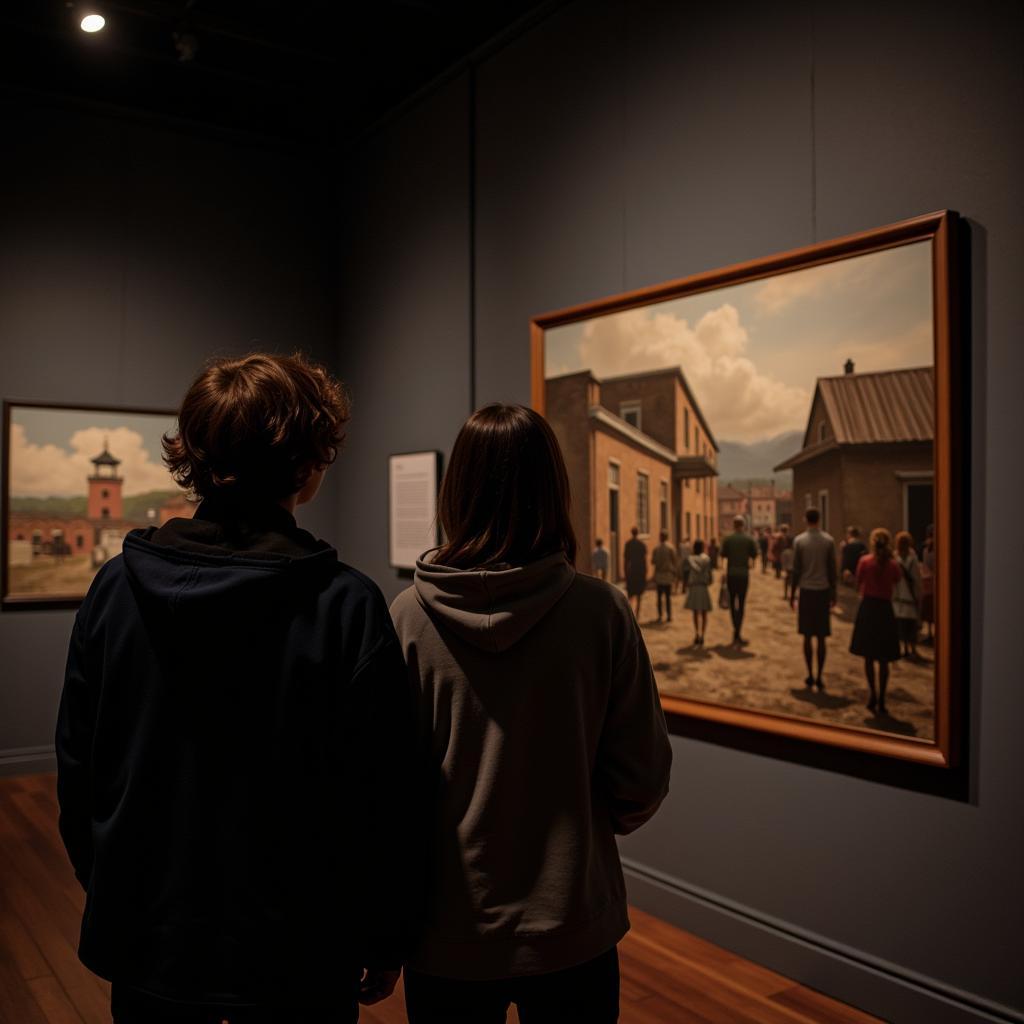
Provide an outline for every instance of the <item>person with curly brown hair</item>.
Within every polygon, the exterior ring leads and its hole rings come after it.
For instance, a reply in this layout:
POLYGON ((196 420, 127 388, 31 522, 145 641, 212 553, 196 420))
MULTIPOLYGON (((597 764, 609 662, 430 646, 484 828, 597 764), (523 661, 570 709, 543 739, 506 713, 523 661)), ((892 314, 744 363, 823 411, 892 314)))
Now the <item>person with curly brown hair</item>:
POLYGON ((114 1024, 222 1021, 358 1020, 358 1006, 390 995, 409 945, 415 871, 408 836, 413 713, 402 655, 382 595, 369 579, 341 562, 332 548, 296 525, 294 508, 313 499, 343 439, 350 404, 339 382, 303 356, 254 355, 212 362, 192 384, 182 402, 175 434, 164 437, 165 460, 177 480, 200 501, 194 515, 128 534, 121 555, 104 564, 75 618, 57 729, 61 833, 78 879, 87 893, 79 956, 92 971, 111 981, 114 1024))

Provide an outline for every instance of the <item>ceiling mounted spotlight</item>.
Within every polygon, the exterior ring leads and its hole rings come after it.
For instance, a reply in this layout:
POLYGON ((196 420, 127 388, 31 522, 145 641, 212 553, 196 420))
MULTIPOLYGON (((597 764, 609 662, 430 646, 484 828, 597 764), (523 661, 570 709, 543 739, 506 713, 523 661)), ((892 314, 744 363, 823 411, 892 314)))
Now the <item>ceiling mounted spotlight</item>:
POLYGON ((106 23, 105 18, 101 15, 97 13, 89 13, 82 17, 80 24, 81 29, 87 33, 96 33, 103 29, 106 23))

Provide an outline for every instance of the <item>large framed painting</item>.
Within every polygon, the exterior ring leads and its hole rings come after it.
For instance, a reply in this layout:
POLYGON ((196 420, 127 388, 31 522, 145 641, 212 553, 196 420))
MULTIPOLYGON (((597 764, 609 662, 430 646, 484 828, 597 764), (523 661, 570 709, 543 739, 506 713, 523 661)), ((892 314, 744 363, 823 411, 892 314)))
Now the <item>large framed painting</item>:
POLYGON ((957 332, 957 215, 942 211, 870 231, 538 316, 531 322, 533 399, 560 439, 570 473, 581 571, 602 575, 629 595, 648 648, 670 725, 689 716, 946 767, 956 761, 964 627, 957 614, 964 583, 962 557, 965 395, 957 332))
POLYGON ((77 607, 102 564, 120 552, 124 535, 134 528, 160 524, 175 516, 191 516, 194 507, 162 462, 161 437, 175 429, 176 414, 172 412, 51 405, 23 402, 3 402, 4 457, 2 487, 3 552, 2 563, 2 601, 3 609, 77 607))

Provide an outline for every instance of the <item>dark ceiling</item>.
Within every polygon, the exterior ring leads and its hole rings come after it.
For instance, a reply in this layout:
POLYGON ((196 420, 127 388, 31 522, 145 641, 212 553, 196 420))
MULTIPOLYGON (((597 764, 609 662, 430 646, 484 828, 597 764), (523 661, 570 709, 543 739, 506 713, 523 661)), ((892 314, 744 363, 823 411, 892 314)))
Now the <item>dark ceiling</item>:
POLYGON ((6 93, 87 102, 290 142, 327 145, 356 134, 478 48, 522 20, 553 5, 539 0, 484 0, 475 4, 448 0, 380 0, 349 5, 328 0, 116 0, 2 0, 0 13, 5 39, 0 84, 6 93), (106 17, 106 28, 92 36, 79 28, 83 15, 95 11, 106 17))

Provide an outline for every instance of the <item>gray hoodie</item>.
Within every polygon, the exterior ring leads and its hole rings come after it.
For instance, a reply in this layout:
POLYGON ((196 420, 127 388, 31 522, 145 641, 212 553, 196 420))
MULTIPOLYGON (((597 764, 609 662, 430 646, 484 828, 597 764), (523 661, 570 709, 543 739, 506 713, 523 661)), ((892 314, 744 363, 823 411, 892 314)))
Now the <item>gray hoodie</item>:
POLYGON ((464 571, 418 562, 414 585, 397 597, 391 609, 412 682, 419 695, 421 740, 432 770, 432 863, 424 932, 410 966, 425 973, 454 978, 491 979, 559 970, 584 962, 613 947, 628 929, 625 890, 614 834, 633 831, 652 816, 667 793, 671 751, 648 654, 625 596, 606 582, 576 573, 561 554, 525 566, 491 571, 464 571))

